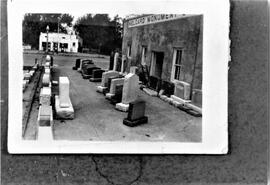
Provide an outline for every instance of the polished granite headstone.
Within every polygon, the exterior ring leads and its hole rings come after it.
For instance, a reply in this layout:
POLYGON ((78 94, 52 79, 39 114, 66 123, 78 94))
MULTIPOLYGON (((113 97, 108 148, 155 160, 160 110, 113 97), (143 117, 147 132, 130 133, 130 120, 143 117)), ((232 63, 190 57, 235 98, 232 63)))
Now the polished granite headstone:
POLYGON ((126 126, 131 126, 131 127, 146 123, 148 122, 148 117, 145 116, 145 106, 146 108, 145 101, 143 100, 135 100, 129 104, 128 117, 123 120, 123 124, 128 125, 126 126))

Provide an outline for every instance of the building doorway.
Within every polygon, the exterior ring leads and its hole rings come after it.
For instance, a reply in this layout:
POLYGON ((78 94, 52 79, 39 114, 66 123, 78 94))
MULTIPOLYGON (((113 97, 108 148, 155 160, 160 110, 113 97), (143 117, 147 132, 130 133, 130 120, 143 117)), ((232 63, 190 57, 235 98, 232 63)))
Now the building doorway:
POLYGON ((153 51, 152 54, 150 70, 149 85, 151 89, 158 91, 159 89, 159 85, 161 80, 162 74, 163 63, 164 57, 164 53, 162 52, 157 52, 153 51))
POLYGON ((151 65, 150 75, 155 77, 159 79, 161 79, 162 73, 163 63, 164 57, 164 53, 162 52, 152 52, 152 56, 151 65))

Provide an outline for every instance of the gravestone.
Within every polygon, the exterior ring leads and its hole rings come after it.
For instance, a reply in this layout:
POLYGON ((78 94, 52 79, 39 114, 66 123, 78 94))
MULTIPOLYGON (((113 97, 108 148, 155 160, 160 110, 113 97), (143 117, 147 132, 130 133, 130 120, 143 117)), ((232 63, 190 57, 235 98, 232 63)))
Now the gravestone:
POLYGON ((59 93, 60 103, 60 107, 65 108, 65 107, 69 107, 69 79, 66 77, 59 77, 59 93))
POLYGON ((186 104, 186 107, 200 114, 201 116, 202 112, 202 90, 196 89, 195 88, 192 92, 192 95, 191 102, 186 104))
POLYGON ((51 105, 51 87, 43 87, 42 89, 41 87, 40 98, 40 104, 43 105, 51 105))
POLYGON ((56 114, 57 118, 64 119, 73 119, 74 117, 74 111, 69 95, 69 81, 68 77, 59 77, 59 96, 55 96, 55 106, 56 114))
POLYGON ((46 62, 50 62, 51 61, 51 57, 52 56, 48 55, 46 57, 46 62))
POLYGON ((39 110, 37 122, 37 131, 36 136, 37 134, 37 139, 38 141, 42 141, 46 142, 54 140, 53 139, 53 130, 52 132, 53 124, 53 118, 52 107, 47 105, 41 105, 39 108, 39 110))
POLYGON ((42 79, 42 83, 43 87, 47 87, 50 86, 50 75, 46 73, 45 72, 42 79))
POLYGON ((124 84, 123 87, 122 102, 117 104, 116 105, 116 109, 119 110, 124 111, 124 112, 128 111, 129 103, 136 100, 138 96, 137 91, 139 88, 138 83, 139 81, 139 77, 135 74, 129 73, 129 74, 125 76, 124 84))
POLYGON ((174 91, 174 95, 171 95, 172 103, 174 105, 179 106, 177 105, 181 105, 185 106, 188 102, 189 104, 191 100, 190 99, 190 84, 187 83, 182 81, 178 81, 180 82, 176 82, 175 85, 174 91))
POLYGON ((46 62, 45 65, 45 69, 46 67, 49 68, 50 66, 50 62, 46 62))
POLYGON ((92 82, 101 82, 102 78, 102 73, 103 75, 104 70, 100 69, 94 69, 92 73, 92 76, 89 80, 92 82))
POLYGON ((136 126, 145 123, 149 122, 148 121, 148 117, 145 116, 145 101, 141 100, 135 100, 129 104, 128 117, 123 120, 123 124, 127 125, 128 126, 132 126, 130 127, 136 126))
POLYGON ((112 79, 111 82, 110 86, 109 93, 106 93, 106 97, 107 99, 111 99, 115 94, 117 84, 118 85, 123 85, 124 83, 124 78, 114 78, 116 79, 112 79))
POLYGON ((76 59, 75 64, 75 66, 71 69, 76 70, 80 67, 80 59, 76 59))
POLYGON ((52 107, 48 105, 42 105, 40 106, 39 107, 38 121, 38 125, 41 126, 51 126, 52 124, 53 119, 52 116, 52 107))
POLYGON ((50 68, 46 67, 45 68, 45 73, 50 74, 51 70, 50 72, 50 68))
POLYGON ((117 70, 117 66, 118 62, 119 54, 118 52, 115 52, 114 57, 113 67, 113 71, 116 71, 117 70))
POLYGON ((137 74, 138 68, 137 66, 131 66, 130 69, 130 73, 137 74))
POLYGON ((93 64, 83 64, 82 69, 82 77, 85 79, 87 79, 91 77, 91 74, 89 72, 91 71, 89 69, 95 68, 97 67, 93 64))
POLYGON ((123 85, 124 84, 119 84, 115 86, 115 93, 113 97, 112 95, 111 102, 113 104, 120 103, 122 99, 123 85))
POLYGON ((103 93, 106 88, 107 90, 108 85, 108 81, 109 77, 112 77, 119 76, 119 72, 115 71, 110 71, 102 73, 102 78, 101 85, 99 86, 97 86, 97 92, 103 93))
MULTIPOLYGON (((96 70, 101 68, 94 66, 96 65, 92 66, 88 65, 86 69, 87 73, 87 75, 83 78, 91 78, 93 75, 93 70, 96 70)), ((92 63, 91 65, 93 65, 92 63)))
POLYGON ((31 77, 31 76, 30 72, 26 72, 25 74, 24 72, 24 80, 28 80, 29 81, 31 77))

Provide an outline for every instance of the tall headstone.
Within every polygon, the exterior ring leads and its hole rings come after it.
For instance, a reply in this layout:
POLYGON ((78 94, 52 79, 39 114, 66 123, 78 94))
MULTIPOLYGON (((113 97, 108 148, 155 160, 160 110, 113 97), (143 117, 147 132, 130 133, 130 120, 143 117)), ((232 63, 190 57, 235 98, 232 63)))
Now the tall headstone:
POLYGON ((70 103, 68 102, 70 101, 69 98, 69 83, 70 85, 68 77, 59 77, 59 93, 60 103, 60 107, 66 108, 64 107, 69 107, 70 103))
POLYGON ((59 77, 59 96, 55 96, 55 106, 56 114, 57 118, 64 119, 73 119, 74 117, 74 111, 69 95, 69 81, 68 77, 59 77))
POLYGON ((117 110, 126 111, 124 112, 128 111, 129 103, 136 100, 138 97, 138 91, 139 87, 138 83, 139 81, 139 77, 135 74, 129 73, 129 74, 125 76, 124 84, 123 87, 122 102, 115 105, 117 110))
POLYGON ((119 56, 119 53, 117 52, 115 52, 114 57, 114 61, 113 65, 114 63, 113 70, 114 71, 118 70, 117 69, 117 65, 119 56))
POLYGON ((191 102, 186 104, 186 106, 192 110, 198 112, 196 113, 202 114, 202 90, 196 89, 195 88, 192 92, 192 95, 191 102))

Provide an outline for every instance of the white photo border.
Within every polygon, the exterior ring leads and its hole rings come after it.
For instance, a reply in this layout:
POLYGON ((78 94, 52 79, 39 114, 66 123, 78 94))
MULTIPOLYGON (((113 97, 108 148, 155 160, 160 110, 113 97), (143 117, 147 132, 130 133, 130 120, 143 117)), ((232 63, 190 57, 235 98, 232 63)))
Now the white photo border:
POLYGON ((8 30, 9 74, 8 137, 8 152, 14 154, 25 153, 84 153, 145 154, 226 154, 228 151, 228 113, 227 109, 228 95, 228 62, 230 57, 229 24, 229 0, 215 1, 217 0, 164 0, 160 1, 146 0, 138 0, 134 1, 126 0, 80 0, 76 1, 66 0, 8 0, 8 30), (198 143, 168 142, 145 142, 115 141, 111 142, 107 141, 72 141, 56 140, 44 143, 36 140, 23 140, 22 135, 22 85, 21 80, 23 76, 22 20, 25 13, 73 13, 71 12, 94 13, 134 14, 151 13, 158 14, 162 13, 173 14, 203 14, 203 79, 202 92, 203 90, 202 142, 198 143))

